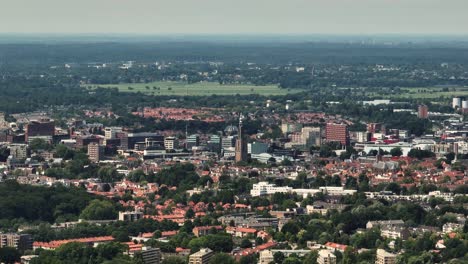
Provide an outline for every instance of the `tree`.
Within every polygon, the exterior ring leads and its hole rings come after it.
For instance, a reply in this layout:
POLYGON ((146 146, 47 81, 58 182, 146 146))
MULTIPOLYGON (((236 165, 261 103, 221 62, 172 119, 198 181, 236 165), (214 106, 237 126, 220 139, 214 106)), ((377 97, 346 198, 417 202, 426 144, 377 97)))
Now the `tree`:
POLYGON ((234 264, 236 263, 234 259, 229 255, 225 253, 217 253, 210 259, 209 264, 234 264))
POLYGON ((91 220, 109 220, 116 219, 117 217, 117 212, 114 205, 109 201, 101 201, 96 199, 92 201, 91 201, 89 205, 83 210, 80 216, 82 219, 91 220))
POLYGON ((403 155, 402 149, 399 147, 394 147, 396 148, 392 148, 390 151, 390 154, 394 157, 401 157, 399 156, 403 155))
POLYGON ((301 261, 296 257, 291 256, 287 258, 281 263, 286 264, 301 264, 301 261))
POLYGON ((191 219, 195 216, 195 212, 190 208, 189 208, 186 213, 185 216, 185 218, 190 219, 191 219))
POLYGON ((121 254, 128 249, 128 246, 117 242, 111 242, 109 243, 99 244, 96 248, 98 259, 103 260, 111 260, 116 256, 120 254, 121 254))
POLYGON ((245 238, 241 241, 240 246, 242 248, 248 248, 252 247, 252 244, 250 240, 246 238, 245 238))
POLYGON ((29 144, 29 146, 32 151, 45 150, 49 150, 51 147, 51 145, 47 143, 44 139, 38 138, 34 138, 29 144))
POLYGON ((428 150, 412 149, 411 149, 408 154, 409 157, 414 158, 420 159, 427 158, 435 157, 435 153, 432 152, 428 150))
POLYGON ((276 252, 275 252, 273 256, 275 264, 276 263, 283 263, 283 261, 285 258, 284 254, 282 252, 278 251, 276 252))
POLYGON ((282 166, 291 166, 294 164, 287 158, 285 158, 281 163, 282 166))
POLYGON ((313 251, 309 253, 308 253, 304 258, 302 263, 305 264, 315 264, 317 263, 318 251, 313 251))
POLYGON ((18 250, 14 249, 16 248, 7 247, 4 247, 0 248, 0 261, 1 263, 12 264, 18 262, 20 259, 21 255, 18 250))
POLYGON ((256 256, 252 254, 253 255, 242 256, 239 261, 239 264, 249 264, 256 263, 257 261, 256 256))
POLYGON ((162 261, 162 264, 185 264, 186 262, 182 258, 174 256, 170 256, 166 258, 162 261))

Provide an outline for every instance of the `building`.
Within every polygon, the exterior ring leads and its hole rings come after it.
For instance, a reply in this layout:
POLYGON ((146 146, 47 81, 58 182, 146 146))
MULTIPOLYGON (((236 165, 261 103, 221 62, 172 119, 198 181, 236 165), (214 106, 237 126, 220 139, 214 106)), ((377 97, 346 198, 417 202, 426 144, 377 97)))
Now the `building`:
POLYGON ((119 216, 118 220, 120 221, 124 221, 133 222, 138 221, 138 220, 143 218, 143 213, 141 212, 130 212, 126 211, 124 212, 119 212, 119 216))
POLYGON ((223 227, 221 226, 198 226, 194 228, 193 229, 192 231, 196 237, 199 237, 204 236, 209 234, 214 230, 218 231, 223 230, 223 227))
POLYGON ((143 261, 146 264, 157 264, 161 263, 161 250, 158 248, 146 247, 142 247, 141 253, 143 261))
POLYGON ((76 145, 75 145, 77 149, 80 149, 85 147, 92 143, 94 143, 101 144, 103 141, 102 136, 99 136, 92 135, 88 136, 81 136, 76 138, 76 145))
POLYGON ((258 264, 269 264, 273 262, 274 262, 274 256, 272 251, 270 250, 264 250, 260 252, 259 256, 259 260, 258 264))
POLYGON ((341 143, 341 145, 345 146, 349 145, 349 135, 348 128, 346 124, 327 123, 326 128, 326 138, 327 142, 337 142, 341 143))
POLYGON ((161 146, 164 146, 164 136, 161 135, 157 133, 149 133, 145 132, 139 133, 128 133, 122 132, 124 133, 119 133, 119 137, 121 137, 121 149, 126 150, 131 150, 135 149, 136 146, 140 145, 147 146, 147 144, 150 144, 155 145, 156 143, 161 146))
POLYGON ((454 97, 456 98, 453 98, 452 102, 452 106, 454 109, 461 108, 462 104, 462 98, 458 97, 454 97))
POLYGON ((221 151, 221 143, 222 141, 220 136, 218 135, 211 135, 208 141, 207 142, 207 146, 209 149, 211 151, 219 154, 221 151))
POLYGON ((199 251, 189 256, 189 264, 205 264, 209 263, 210 260, 214 254, 214 253, 211 249, 207 248, 203 248, 199 251))
POLYGON ((291 133, 298 132, 301 130, 302 126, 302 124, 298 123, 282 123, 281 128, 282 133, 285 134, 291 133))
POLYGON ((251 192, 250 192, 252 196, 260 196, 273 194, 278 193, 287 193, 292 191, 292 187, 278 187, 274 184, 271 184, 267 182, 260 182, 258 183, 253 185, 251 192))
POLYGON ((312 146, 320 146, 322 141, 321 128, 319 127, 303 127, 301 131, 302 132, 297 132, 290 134, 291 141, 285 144, 286 149, 287 148, 294 148, 307 149, 311 147, 312 146))
POLYGON ((428 106, 423 104, 424 105, 419 105, 418 108, 418 118, 423 119, 427 119, 429 115, 428 114, 428 110, 429 112, 428 106))
POLYGON ((365 131, 358 131, 360 132, 355 132, 355 137, 356 141, 362 143, 371 141, 372 135, 372 133, 365 131))
POLYGON ((226 136, 222 138, 222 146, 221 144, 222 149, 229 149, 235 146, 235 141, 236 143, 237 136, 226 136))
POLYGON ((10 144, 9 146, 10 152, 10 156, 17 160, 26 159, 27 157, 27 150, 28 146, 25 144, 10 144))
POLYGON ((367 132, 372 133, 381 132, 382 128, 382 123, 368 123, 367 126, 367 132))
POLYGON ((26 126, 25 131, 25 140, 26 142, 30 142, 31 138, 37 137, 46 138, 50 138, 51 141, 53 139, 52 138, 55 134, 55 124, 53 120, 45 119, 39 119, 41 120, 33 121, 29 122, 26 126))
POLYGON ((382 226, 404 226, 404 224, 405 224, 403 220, 383 220, 381 221, 371 221, 367 222, 366 227, 366 229, 379 228, 382 226))
POLYGON ((102 243, 106 243, 111 242, 115 240, 115 238, 111 236, 103 236, 99 237, 94 237, 78 238, 62 240, 55 240, 47 242, 39 242, 37 241, 33 242, 33 249, 37 249, 40 248, 48 250, 53 250, 65 244, 73 242, 81 243, 87 245, 92 246, 96 246, 102 243))
POLYGON ((381 249, 377 249, 376 257, 376 261, 375 264, 394 264, 396 263, 397 255, 384 251, 386 250, 381 249))
POLYGON ((306 146, 308 148, 312 146, 321 146, 321 128, 319 127, 303 127, 301 133, 302 139, 306 146))
POLYGON ((247 149, 247 153, 249 154, 258 155, 256 154, 266 153, 268 152, 269 144, 261 142, 256 141, 252 143, 250 143, 248 144, 247 149))
POLYGON ((186 138, 186 149, 191 150, 193 146, 194 147, 199 146, 200 142, 200 138, 198 134, 194 134, 189 136, 186 138))
POLYGON ((115 139, 117 134, 123 132, 122 127, 107 127, 104 129, 105 135, 105 139, 107 140, 111 139, 115 139))
POLYGON ((177 148, 178 148, 179 142, 178 144, 178 139, 175 137, 166 137, 164 140, 164 146, 166 150, 173 150, 177 148))
POLYGON ((0 129, 5 129, 9 127, 8 123, 5 118, 5 113, 1 112, 0 113, 0 129))
POLYGON ((247 159, 247 146, 246 141, 243 137, 242 130, 242 116, 241 116, 239 121, 238 138, 236 142, 235 151, 235 161, 237 162, 246 161, 247 159))
POLYGON ((445 223, 442 228, 444 234, 445 233, 458 232, 458 231, 463 230, 463 226, 465 225, 458 223, 452 223, 448 222, 450 223, 445 223))
POLYGON ((0 233, 0 248, 9 247, 11 247, 21 251, 33 249, 33 244, 31 235, 27 234, 5 233, 0 233))
POLYGON ((410 234, 409 230, 405 227, 401 226, 396 226, 389 225, 385 226, 381 226, 381 236, 385 238, 396 239, 407 240, 410 235, 410 234))
POLYGON ((320 250, 318 255, 317 262, 319 264, 336 264, 336 256, 329 250, 320 250))
POLYGON ((93 162, 99 162, 102 158, 104 155, 104 146, 102 146, 97 143, 92 143, 88 144, 88 151, 87 149, 89 159, 93 162))
POLYGON ((326 195, 333 196, 341 196, 352 195, 358 191, 356 190, 346 190, 342 187, 326 187, 324 186, 317 189, 294 189, 291 187, 286 186, 278 187, 274 184, 271 184, 267 182, 260 182, 256 184, 253 184, 251 192, 250 191, 251 196, 258 196, 269 195, 277 193, 295 193, 304 197, 306 197, 309 195, 314 195, 318 193, 322 193, 326 195))

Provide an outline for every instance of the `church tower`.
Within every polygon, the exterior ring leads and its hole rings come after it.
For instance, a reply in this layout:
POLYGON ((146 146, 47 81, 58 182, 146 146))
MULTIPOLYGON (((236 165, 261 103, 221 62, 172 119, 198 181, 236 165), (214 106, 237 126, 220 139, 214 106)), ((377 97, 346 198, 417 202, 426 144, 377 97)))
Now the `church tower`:
POLYGON ((241 113, 239 119, 238 137, 236 141, 235 150, 235 161, 237 162, 246 161, 247 159, 247 147, 246 142, 243 137, 242 122, 243 117, 241 113))

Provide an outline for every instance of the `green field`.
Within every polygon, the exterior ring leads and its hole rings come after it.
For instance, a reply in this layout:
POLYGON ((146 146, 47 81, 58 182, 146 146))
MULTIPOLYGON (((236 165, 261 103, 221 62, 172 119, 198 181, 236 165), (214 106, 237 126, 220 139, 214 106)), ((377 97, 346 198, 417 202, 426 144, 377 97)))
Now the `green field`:
POLYGON ((388 99, 402 99, 406 98, 417 99, 436 99, 441 97, 450 98, 458 96, 468 96, 468 88, 464 87, 457 87, 445 89, 437 87, 421 87, 419 88, 402 88, 400 93, 382 95, 374 92, 366 93, 366 95, 373 97, 382 97, 388 99))
POLYGON ((163 82, 142 83, 120 84, 96 85, 89 85, 83 86, 88 88, 95 89, 98 87, 109 88, 116 88, 122 92, 140 92, 153 95, 164 95, 168 96, 172 95, 179 96, 187 95, 192 96, 207 96, 215 94, 218 95, 234 95, 238 94, 243 95, 255 94, 266 95, 283 95, 303 91, 299 89, 281 89, 275 85, 257 86, 253 85, 233 84, 228 84, 224 85, 214 82, 205 82, 190 84, 179 82, 161 81, 163 82))

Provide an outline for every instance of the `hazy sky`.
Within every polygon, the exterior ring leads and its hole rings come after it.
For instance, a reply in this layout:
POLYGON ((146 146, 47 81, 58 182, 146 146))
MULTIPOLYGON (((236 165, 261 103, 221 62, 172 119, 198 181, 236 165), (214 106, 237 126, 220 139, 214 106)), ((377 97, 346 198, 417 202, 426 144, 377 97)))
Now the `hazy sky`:
POLYGON ((166 33, 250 33, 286 33, 295 34, 310 33, 343 34, 406 33, 433 34, 468 34, 468 0, 0 0, 0 33, 42 33, 46 32, 61 33, 145 33, 149 34, 166 33))

